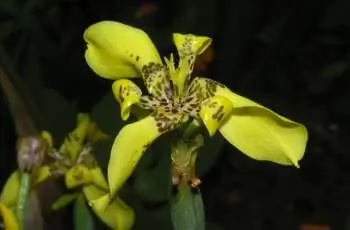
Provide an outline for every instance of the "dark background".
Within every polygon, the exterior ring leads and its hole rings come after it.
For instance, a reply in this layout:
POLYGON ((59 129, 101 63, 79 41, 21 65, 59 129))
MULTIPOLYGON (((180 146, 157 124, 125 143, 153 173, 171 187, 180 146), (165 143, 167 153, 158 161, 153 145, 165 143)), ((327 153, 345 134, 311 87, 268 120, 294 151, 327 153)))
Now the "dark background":
MULTIPOLYGON (((176 1, 64 0, 0 0, 0 39, 32 97, 26 99, 33 102, 31 112, 41 128, 53 131, 57 144, 74 125, 76 111, 91 112, 102 127, 116 133, 115 123, 122 124, 114 110, 117 104, 110 96, 110 81, 99 78, 86 65, 84 58, 85 45, 81 35, 90 24, 102 20, 116 20, 142 28, 149 34, 163 56, 175 51, 171 38, 171 32, 190 33, 209 36, 214 39, 212 48, 215 53, 213 61, 201 69, 201 74, 220 81, 228 86, 235 92, 267 106, 290 118, 306 125, 309 131, 309 140, 306 153, 299 169, 255 161, 247 157, 218 137, 207 149, 214 148, 217 153, 201 161, 204 166, 198 170, 203 182, 201 186, 210 229, 261 230, 298 230, 303 223, 325 224, 334 229, 350 229, 349 185, 350 159, 348 148, 350 125, 348 118, 350 113, 349 91, 350 77, 350 0, 344 0, 183 0, 176 1)), ((14 145, 16 138, 13 123, 5 100, 2 100, 0 125, 1 137, 1 153, 0 169, 2 185, 16 167, 14 145)), ((159 194, 148 187, 135 191, 134 199, 139 200, 140 212, 148 213, 163 229, 167 228, 162 216, 153 213, 161 205, 149 205, 150 198, 141 194, 159 194)), ((136 172, 130 188, 145 174, 136 172)), ((109 157, 104 154, 101 158, 104 162, 109 157)), ((155 195, 157 203, 162 195, 155 195)))

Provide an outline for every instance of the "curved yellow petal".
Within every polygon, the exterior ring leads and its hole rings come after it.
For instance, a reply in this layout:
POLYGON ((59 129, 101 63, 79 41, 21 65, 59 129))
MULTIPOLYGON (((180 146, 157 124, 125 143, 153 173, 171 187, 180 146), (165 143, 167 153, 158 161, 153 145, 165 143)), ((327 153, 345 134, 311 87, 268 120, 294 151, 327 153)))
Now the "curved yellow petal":
POLYGON ((208 131, 210 136, 213 136, 216 132, 218 128, 222 125, 231 114, 232 110, 233 110, 233 106, 230 100, 225 97, 221 96, 215 96, 211 98, 210 98, 202 103, 200 111, 200 116, 208 131))
POLYGON ((0 197, 0 202, 9 207, 15 205, 17 202, 18 193, 20 186, 20 177, 21 175, 19 170, 17 170, 13 172, 7 180, 2 190, 0 197))
POLYGON ((154 116, 149 116, 132 124, 130 124, 125 126, 121 129, 116 138, 113 144, 109 161, 108 168, 108 182, 110 190, 111 195, 112 199, 114 196, 131 174, 139 160, 149 145, 165 131, 167 131, 157 127, 161 127, 160 120, 158 123, 154 116))
POLYGON ((119 103, 121 108, 121 116, 124 121, 128 119, 130 115, 131 106, 139 102, 142 95, 142 93, 139 87, 131 81, 127 79, 121 79, 115 81, 112 86, 112 90, 114 95, 116 99, 119 103))
POLYGON ((0 216, 2 217, 4 230, 19 230, 19 225, 16 217, 14 213, 7 207, 3 204, 0 203, 0 216))
POLYGON ((104 140, 111 138, 112 137, 107 134, 103 133, 102 130, 100 130, 96 122, 92 122, 89 124, 87 138, 88 142, 92 143, 97 141, 104 140))
POLYGON ((212 39, 208 37, 204 36, 198 36, 190 34, 186 34, 174 33, 173 36, 173 40, 176 47, 180 55, 185 55, 185 56, 193 54, 198 55, 202 54, 210 45, 212 43, 212 39))
POLYGON ((47 142, 47 146, 49 150, 53 147, 53 140, 52 135, 47 131, 45 130, 41 132, 41 137, 47 142))
POLYGON ((92 178, 92 183, 99 187, 100 188, 106 190, 104 191, 108 191, 108 185, 104 175, 100 167, 96 167, 92 169, 90 169, 90 173, 92 178))
MULTIPOLYGON (((117 196, 108 206, 107 208, 94 205, 92 209, 101 220, 107 225, 111 228, 117 230, 127 230, 131 229, 134 223, 135 217, 133 210, 124 202, 117 196)), ((86 198, 89 202, 97 199, 106 194, 106 192, 93 185, 83 186, 83 192, 86 198)))
POLYGON ((241 151, 253 159, 270 161, 284 165, 294 165, 299 168, 298 161, 303 157, 305 150, 308 137, 306 128, 302 125, 295 122, 285 121, 269 110, 255 107, 234 110, 233 115, 221 126, 220 131, 223 136, 233 145, 237 147, 241 151))
POLYGON ((34 185, 36 185, 44 181, 50 177, 51 175, 51 169, 49 165, 46 165, 38 167, 36 171, 35 172, 34 177, 35 175, 34 181, 34 185))
POLYGON ((308 132, 304 125, 300 124, 282 116, 259 104, 232 92, 228 88, 221 84, 209 79, 201 78, 196 80, 209 91, 210 94, 223 96, 228 98, 232 103, 234 107, 231 117, 221 126, 220 131, 223 136, 232 144, 245 154, 253 159, 270 161, 284 165, 293 165, 299 168, 298 161, 303 158, 308 138, 308 132))
POLYGON ((65 177, 65 183, 68 189, 69 188, 74 188, 81 185, 88 184, 92 182, 92 177, 90 171, 86 166, 82 164, 79 164, 74 166, 66 172, 65 177))
POLYGON ((80 113, 77 117, 77 127, 70 133, 68 135, 65 139, 60 149, 61 153, 69 155, 70 158, 74 161, 76 160, 82 148, 83 143, 88 133, 90 123, 90 119, 88 115, 89 114, 80 113))
POLYGON ((82 193, 73 193, 69 194, 65 194, 59 197, 57 201, 55 201, 51 208, 54 210, 57 210, 61 209, 65 207, 76 199, 78 198, 78 196, 82 193))
POLYGON ((119 22, 111 21, 102 21, 89 26, 83 34, 84 39, 87 43, 87 49, 85 53, 85 59, 92 70, 98 75, 105 78, 112 79, 136 77, 140 76, 140 72, 145 65, 152 62, 157 63, 162 63, 157 50, 150 38, 145 32, 137 28, 132 27, 119 22))

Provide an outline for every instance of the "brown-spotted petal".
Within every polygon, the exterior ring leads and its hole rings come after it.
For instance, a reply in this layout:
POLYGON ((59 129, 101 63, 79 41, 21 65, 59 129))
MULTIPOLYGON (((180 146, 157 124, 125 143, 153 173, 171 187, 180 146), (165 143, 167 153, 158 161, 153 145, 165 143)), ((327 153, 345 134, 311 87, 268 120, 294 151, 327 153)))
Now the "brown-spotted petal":
POLYGON ((139 102, 142 95, 142 93, 140 89, 136 84, 131 81, 127 79, 121 79, 115 81, 112 86, 112 89, 114 96, 119 103, 121 108, 120 110, 121 114, 121 116, 124 121, 128 119, 130 115, 131 107, 139 102))

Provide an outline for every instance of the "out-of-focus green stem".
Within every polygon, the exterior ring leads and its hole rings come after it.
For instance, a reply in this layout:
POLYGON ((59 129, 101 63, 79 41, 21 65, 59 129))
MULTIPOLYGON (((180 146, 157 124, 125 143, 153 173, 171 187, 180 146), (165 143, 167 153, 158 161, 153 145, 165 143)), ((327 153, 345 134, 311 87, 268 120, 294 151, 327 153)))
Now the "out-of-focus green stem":
POLYGON ((184 139, 188 139, 189 138, 198 131, 201 126, 201 125, 195 118, 194 121, 193 119, 189 125, 188 125, 184 131, 182 136, 184 139))
POLYGON ((18 194, 17 204, 16 209, 16 213, 20 228, 20 230, 23 230, 25 226, 25 220, 27 208, 28 199, 30 190, 30 174, 26 172, 22 172, 20 182, 20 188, 18 194))

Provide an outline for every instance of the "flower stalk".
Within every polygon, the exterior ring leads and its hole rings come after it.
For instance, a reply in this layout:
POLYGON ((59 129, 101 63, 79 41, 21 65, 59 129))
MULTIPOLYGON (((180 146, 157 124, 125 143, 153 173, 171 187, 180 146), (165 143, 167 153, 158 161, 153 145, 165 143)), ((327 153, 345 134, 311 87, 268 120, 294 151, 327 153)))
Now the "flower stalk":
POLYGON ((16 209, 16 214, 18 219, 19 225, 20 230, 23 230, 25 226, 26 216, 27 207, 30 190, 31 178, 30 180, 31 175, 29 173, 25 172, 21 172, 20 179, 20 189, 19 189, 17 202, 16 209))
MULTIPOLYGON (((180 139, 177 142, 173 147, 171 152, 172 166, 173 184, 176 188, 177 193, 171 200, 171 215, 173 226, 175 230, 187 230, 193 229, 200 230, 204 230, 205 222, 204 207, 201 194, 198 187, 201 182, 199 178, 196 177, 195 170, 195 165, 199 149, 204 144, 202 135, 198 134, 194 138, 180 139)), ((187 130, 197 130, 191 128, 189 125, 187 130)), ((187 134, 191 134, 193 132, 188 131, 187 134)))

